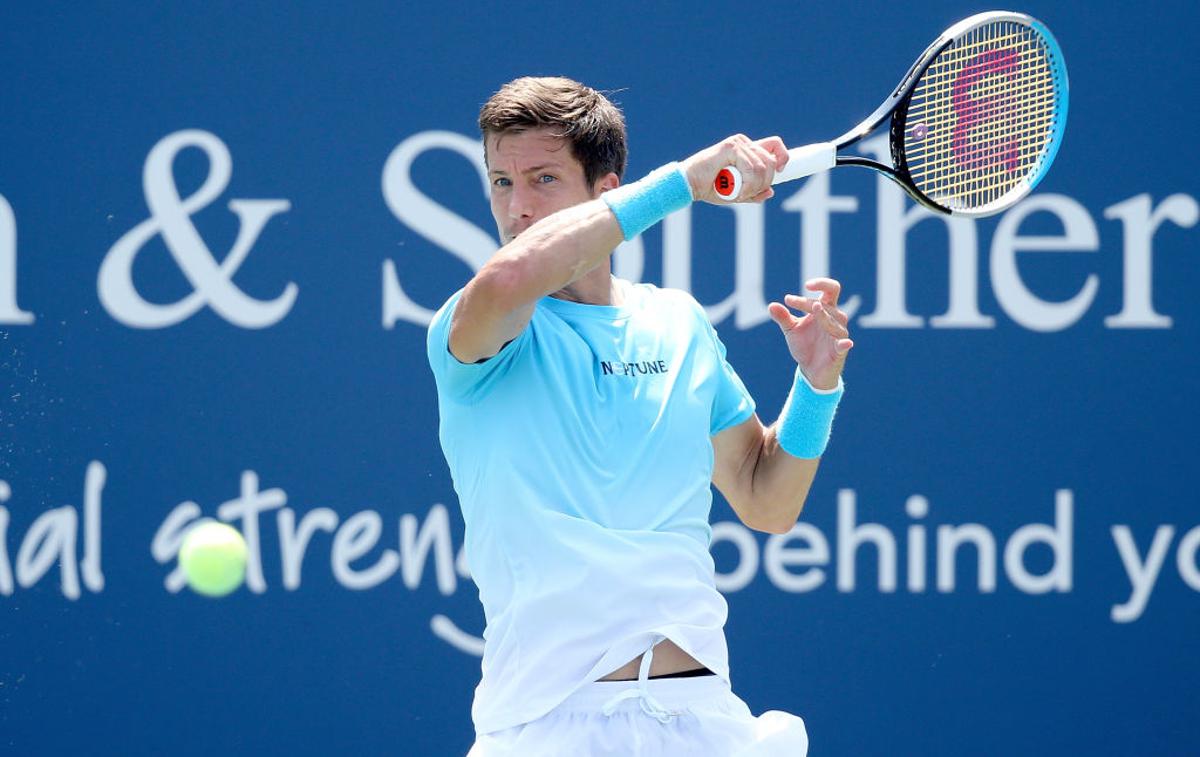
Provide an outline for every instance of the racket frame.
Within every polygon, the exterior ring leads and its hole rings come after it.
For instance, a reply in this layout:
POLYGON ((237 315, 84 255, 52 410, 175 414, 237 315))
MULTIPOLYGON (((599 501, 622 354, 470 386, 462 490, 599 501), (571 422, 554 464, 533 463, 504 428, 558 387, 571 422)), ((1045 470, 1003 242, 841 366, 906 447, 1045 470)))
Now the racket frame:
MULTIPOLYGON (((871 169, 897 182, 919 204, 941 214, 970 217, 987 216, 1006 208, 1028 195, 1045 176, 1060 146, 1066 122, 1069 86, 1061 51, 1056 40, 1045 25, 1027 14, 1005 11, 989 11, 970 16, 949 27, 917 58, 885 101, 870 115, 835 140, 789 149, 789 164, 775 175, 773 184, 804 177, 837 166, 857 166, 871 169), (908 104, 921 78, 939 55, 962 36, 978 26, 1007 21, 1033 28, 1047 44, 1054 69, 1055 83, 1059 96, 1054 132, 1042 154, 1031 178, 1006 193, 996 201, 977 209, 949 209, 925 195, 915 184, 908 172, 903 150, 908 104), (890 118, 889 143, 892 165, 857 155, 843 155, 842 151, 863 139, 890 118)), ((725 181, 723 196, 737 197, 741 187, 741 175, 731 166, 718 174, 718 182, 725 181)))
POLYGON ((984 217, 1011 206, 1029 194, 1045 176, 1060 147, 1068 110, 1068 82, 1061 52, 1056 40, 1043 23, 1026 14, 1006 11, 988 11, 970 16, 949 27, 919 56, 887 99, 868 117, 833 141, 838 153, 834 164, 869 168, 887 176, 903 186, 916 202, 936 212, 953 216, 984 217), (921 78, 939 55, 961 37, 978 26, 1007 21, 1033 28, 1047 44, 1052 61, 1058 64, 1055 68, 1056 88, 1060 94, 1054 131, 1031 178, 1002 196, 1003 203, 994 202, 976 209, 950 209, 929 198, 916 186, 908 172, 903 147, 907 123, 907 105, 921 78), (858 142, 876 129, 890 118, 889 142, 892 166, 864 157, 840 154, 842 150, 858 142))

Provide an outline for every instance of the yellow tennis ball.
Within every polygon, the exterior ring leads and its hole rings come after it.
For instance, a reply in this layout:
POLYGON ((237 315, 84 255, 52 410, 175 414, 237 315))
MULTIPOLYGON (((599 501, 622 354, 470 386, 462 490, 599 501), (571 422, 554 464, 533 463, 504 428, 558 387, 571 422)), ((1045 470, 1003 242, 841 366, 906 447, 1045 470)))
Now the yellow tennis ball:
POLYGON ((212 597, 225 596, 238 588, 244 580, 247 560, 247 545, 240 532, 227 524, 211 520, 204 520, 189 529, 185 536, 179 552, 178 559, 190 587, 198 593, 212 597))

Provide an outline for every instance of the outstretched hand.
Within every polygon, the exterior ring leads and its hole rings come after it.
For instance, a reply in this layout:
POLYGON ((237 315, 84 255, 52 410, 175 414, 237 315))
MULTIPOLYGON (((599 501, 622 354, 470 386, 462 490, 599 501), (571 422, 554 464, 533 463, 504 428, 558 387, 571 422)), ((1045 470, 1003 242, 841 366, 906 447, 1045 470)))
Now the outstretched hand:
POLYGON ((841 288, 840 282, 830 278, 814 278, 805 283, 805 288, 820 295, 816 298, 789 294, 784 297, 784 304, 773 302, 768 305, 769 314, 783 332, 790 352, 813 388, 825 390, 836 388, 848 353, 854 344, 848 333, 848 316, 836 307, 841 288), (791 310, 803 313, 798 318, 791 310))

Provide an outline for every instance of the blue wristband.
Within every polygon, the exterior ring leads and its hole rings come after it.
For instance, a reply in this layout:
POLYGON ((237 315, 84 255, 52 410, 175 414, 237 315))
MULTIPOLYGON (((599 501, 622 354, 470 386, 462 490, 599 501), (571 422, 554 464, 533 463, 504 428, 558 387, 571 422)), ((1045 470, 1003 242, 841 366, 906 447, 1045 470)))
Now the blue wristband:
POLYGON ((625 240, 631 240, 668 215, 691 204, 693 200, 689 183, 677 163, 672 162, 653 171, 641 180, 605 192, 600 196, 608 205, 619 223, 625 240))
POLYGON ((837 388, 827 391, 817 390, 810 385, 801 370, 797 368, 792 389, 781 413, 777 434, 778 441, 783 450, 794 457, 810 459, 821 457, 829 440, 833 418, 844 391, 844 384, 839 376, 837 388))

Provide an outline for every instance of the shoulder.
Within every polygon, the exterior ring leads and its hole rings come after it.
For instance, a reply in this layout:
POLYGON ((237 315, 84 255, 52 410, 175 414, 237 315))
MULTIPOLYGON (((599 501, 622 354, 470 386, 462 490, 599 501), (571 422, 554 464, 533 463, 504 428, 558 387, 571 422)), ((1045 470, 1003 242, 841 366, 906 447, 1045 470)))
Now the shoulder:
POLYGON ((463 292, 461 288, 452 294, 438 309, 431 318, 427 332, 427 341, 434 341, 447 338, 455 307, 463 292))

